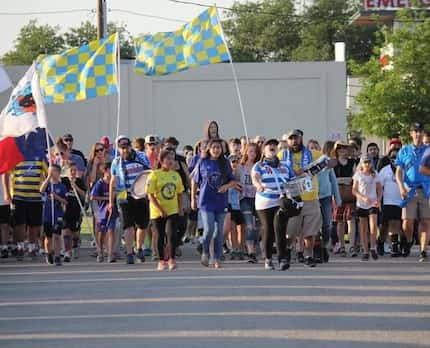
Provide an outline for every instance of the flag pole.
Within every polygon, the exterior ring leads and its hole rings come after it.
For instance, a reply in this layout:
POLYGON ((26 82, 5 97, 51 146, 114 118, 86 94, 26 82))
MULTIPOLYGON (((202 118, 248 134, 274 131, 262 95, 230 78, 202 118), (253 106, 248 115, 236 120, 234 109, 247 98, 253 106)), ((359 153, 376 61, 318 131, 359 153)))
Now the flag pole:
POLYGON ((230 64, 232 71, 234 81, 237 95, 238 96, 239 104, 242 120, 244 130, 246 138, 246 142, 248 143, 248 133, 247 126, 244 109, 240 90, 237 76, 235 68, 233 62, 231 53, 227 43, 222 25, 219 14, 216 4, 214 4, 216 11, 219 23, 221 30, 221 36, 223 40, 227 50, 227 53, 229 57, 230 64))
POLYGON ((117 52, 117 120, 116 135, 114 139, 113 138, 113 142, 115 145, 115 152, 114 157, 117 157, 118 153, 118 149, 117 147, 116 140, 119 136, 120 124, 120 112, 121 102, 120 83, 121 85, 120 78, 120 67, 121 69, 120 62, 120 48, 118 36, 118 32, 117 34, 117 43, 116 41, 117 47, 116 46, 117 52))
MULTIPOLYGON (((39 127, 45 129, 45 134, 47 153, 49 167, 48 172, 52 165, 52 161, 50 152, 49 131, 48 129, 46 113, 40 89, 40 85, 39 76, 36 66, 35 67, 34 75, 32 79, 32 94, 36 105, 37 121, 39 127)), ((53 227, 54 225, 54 199, 53 195, 54 191, 53 183, 50 181, 51 193, 51 221, 53 227)), ((37 64, 34 61, 33 64, 37 64)))

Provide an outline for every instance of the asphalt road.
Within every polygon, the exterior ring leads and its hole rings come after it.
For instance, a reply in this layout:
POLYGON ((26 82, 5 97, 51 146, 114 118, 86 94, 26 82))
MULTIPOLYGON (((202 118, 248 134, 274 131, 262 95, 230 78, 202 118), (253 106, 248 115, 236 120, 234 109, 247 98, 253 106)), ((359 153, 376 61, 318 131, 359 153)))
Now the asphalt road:
POLYGON ((418 264, 416 254, 407 259, 391 259, 387 257, 366 263, 353 259, 332 258, 330 263, 311 269, 295 263, 288 272, 264 271, 262 263, 253 266, 240 261, 226 262, 220 270, 202 268, 192 250, 188 249, 185 257, 178 261, 179 269, 173 272, 157 272, 153 262, 125 266, 124 261, 115 264, 96 264, 94 259, 88 256, 61 267, 49 266, 41 262, 0 260, 0 347, 153 347, 185 347, 190 348, 225 347, 370 347, 374 348, 419 347, 430 346, 430 263, 418 264))

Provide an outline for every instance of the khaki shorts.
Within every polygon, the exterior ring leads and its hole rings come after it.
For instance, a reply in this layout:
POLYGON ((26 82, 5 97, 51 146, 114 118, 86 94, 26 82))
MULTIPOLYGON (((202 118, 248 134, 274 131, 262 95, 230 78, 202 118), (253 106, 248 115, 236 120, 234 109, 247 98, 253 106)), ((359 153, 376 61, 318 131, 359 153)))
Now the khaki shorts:
POLYGON ((417 194, 413 197, 411 201, 409 201, 406 207, 402 209, 402 219, 414 220, 419 219, 430 219, 430 206, 429 199, 424 196, 422 189, 417 189, 417 194))
POLYGON ((312 237, 317 235, 321 228, 322 222, 321 216, 320 205, 318 200, 314 200, 310 201, 304 201, 304 205, 300 215, 289 219, 287 227, 287 234, 289 239, 292 239, 303 234, 303 237, 312 237))

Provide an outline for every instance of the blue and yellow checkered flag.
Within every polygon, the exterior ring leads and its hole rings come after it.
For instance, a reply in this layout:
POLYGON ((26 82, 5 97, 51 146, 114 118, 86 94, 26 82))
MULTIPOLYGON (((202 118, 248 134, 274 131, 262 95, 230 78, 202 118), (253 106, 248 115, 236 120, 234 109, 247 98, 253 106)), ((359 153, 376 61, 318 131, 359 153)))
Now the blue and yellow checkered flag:
POLYGON ((38 59, 38 64, 37 68, 40 81, 40 87, 45 104, 79 101, 100 96, 106 96, 117 92, 117 58, 118 34, 116 33, 104 39, 92 41, 86 45, 69 49, 59 54, 43 56, 38 59))
POLYGON ((230 60, 227 47, 223 37, 222 30, 217 11, 215 7, 212 7, 202 13, 197 17, 174 32, 157 33, 153 35, 145 35, 136 41, 136 53, 135 70, 149 76, 170 74, 201 65, 213 64, 230 60))

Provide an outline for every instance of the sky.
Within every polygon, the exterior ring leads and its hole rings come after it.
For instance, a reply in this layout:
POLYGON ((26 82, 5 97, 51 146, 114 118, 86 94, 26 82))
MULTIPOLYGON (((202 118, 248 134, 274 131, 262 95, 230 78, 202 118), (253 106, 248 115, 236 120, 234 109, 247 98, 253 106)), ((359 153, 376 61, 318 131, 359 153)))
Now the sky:
MULTIPOLYGON (((0 9, 0 56, 13 49, 14 41, 19 33, 21 27, 26 24, 32 19, 37 19, 40 24, 59 25, 62 31, 78 26, 83 21, 88 20, 96 22, 96 15, 90 11, 95 10, 97 5, 97 0, 75 0, 71 1, 59 0, 21 0, 15 1, 1 0, 0 9), (84 12, 61 14, 25 15, 7 15, 3 13, 14 13, 68 10, 73 9, 88 9, 84 12)), ((108 12, 108 21, 112 21, 126 24, 129 31, 132 35, 151 32, 168 31, 175 29, 182 24, 177 22, 151 18, 113 11, 113 9, 119 9, 138 12, 144 14, 171 18, 186 21, 192 19, 206 8, 197 6, 175 3, 168 0, 107 0, 108 12)), ((216 5, 228 7, 232 5, 235 0, 217 0, 216 5)), ((215 2, 205 0, 197 0, 196 2, 210 5, 215 2)))

